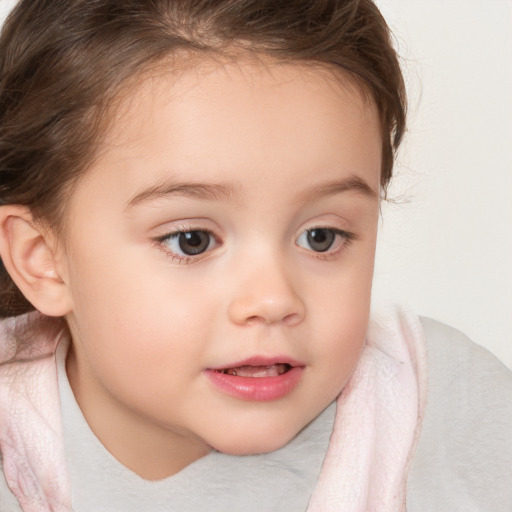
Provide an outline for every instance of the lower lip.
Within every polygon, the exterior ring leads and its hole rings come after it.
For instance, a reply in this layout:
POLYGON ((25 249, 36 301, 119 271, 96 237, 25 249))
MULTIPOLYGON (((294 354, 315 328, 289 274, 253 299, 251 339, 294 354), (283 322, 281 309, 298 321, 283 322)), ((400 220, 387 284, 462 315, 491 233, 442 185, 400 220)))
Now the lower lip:
POLYGON ((300 380, 305 368, 297 366, 292 368, 287 372, 275 377, 243 377, 226 374, 212 370, 205 370, 205 374, 215 386, 228 395, 241 399, 251 401, 271 401, 280 399, 291 393, 296 387, 300 380))

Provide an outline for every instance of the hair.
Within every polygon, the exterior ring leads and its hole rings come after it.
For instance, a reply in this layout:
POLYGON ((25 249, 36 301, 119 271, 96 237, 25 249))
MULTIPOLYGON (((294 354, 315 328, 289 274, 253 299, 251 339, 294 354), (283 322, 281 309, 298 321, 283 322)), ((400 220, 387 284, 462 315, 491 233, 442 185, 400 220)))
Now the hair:
MULTIPOLYGON (((280 60, 317 63, 342 71, 374 102, 380 117, 382 137, 382 161, 381 184, 384 193, 391 177, 395 154, 405 131, 406 95, 398 58, 392 44, 390 31, 372 0, 21 0, 7 18, 0 39, 0 205, 15 204, 27 206, 37 220, 44 220, 49 226, 58 227, 64 217, 67 198, 81 175, 91 164, 108 124, 108 118, 122 91, 154 66, 173 56, 177 62, 188 55, 224 55, 235 49, 270 56, 280 60)), ((0 318, 19 315, 34 309, 18 289, 0 262, 0 318)))

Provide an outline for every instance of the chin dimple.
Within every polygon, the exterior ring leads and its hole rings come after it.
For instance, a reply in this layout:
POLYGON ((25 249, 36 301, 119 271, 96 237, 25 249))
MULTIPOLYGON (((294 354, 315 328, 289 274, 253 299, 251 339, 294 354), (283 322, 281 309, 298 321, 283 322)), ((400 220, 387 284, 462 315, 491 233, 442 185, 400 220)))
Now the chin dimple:
POLYGON ((221 373, 234 376, 258 378, 267 377, 276 377, 285 373, 291 369, 290 365, 286 363, 278 363, 280 364, 275 364, 263 366, 243 366, 218 370, 221 373))

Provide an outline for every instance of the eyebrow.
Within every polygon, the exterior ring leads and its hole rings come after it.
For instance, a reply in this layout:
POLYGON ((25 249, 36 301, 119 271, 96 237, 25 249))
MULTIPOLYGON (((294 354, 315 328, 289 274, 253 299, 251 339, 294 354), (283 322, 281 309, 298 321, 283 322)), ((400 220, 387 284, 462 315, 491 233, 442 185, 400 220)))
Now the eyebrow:
MULTIPOLYGON (((178 182, 173 180, 169 182, 164 182, 150 187, 138 193, 127 202, 126 210, 142 203, 174 195, 196 199, 207 200, 228 200, 237 195, 237 190, 232 184, 212 184, 189 182, 178 182)), ((310 187, 299 192, 298 197, 298 201, 309 201, 319 199, 323 197, 351 191, 356 192, 371 198, 377 198, 378 194, 368 185, 366 181, 355 175, 339 180, 333 180, 310 187)))
POLYGON ((364 196, 375 199, 379 197, 378 193, 372 189, 365 180, 358 176, 354 175, 340 180, 333 180, 318 184, 303 190, 298 195, 299 201, 308 201, 320 199, 324 197, 346 192, 354 192, 362 194, 364 196))
POLYGON ((148 188, 138 193, 127 202, 126 210, 142 203, 173 195, 205 200, 225 200, 233 198, 236 194, 236 190, 234 186, 227 184, 210 184, 190 182, 178 182, 173 180, 169 182, 164 182, 148 188))

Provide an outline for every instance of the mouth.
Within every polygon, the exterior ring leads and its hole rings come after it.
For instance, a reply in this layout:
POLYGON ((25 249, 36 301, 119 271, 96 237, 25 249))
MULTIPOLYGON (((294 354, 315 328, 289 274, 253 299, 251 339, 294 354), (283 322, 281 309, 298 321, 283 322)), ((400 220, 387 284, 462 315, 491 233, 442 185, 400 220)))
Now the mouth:
POLYGON ((242 377, 254 378, 277 377, 286 373, 292 369, 292 365, 287 363, 275 363, 277 364, 261 365, 244 365, 214 370, 215 371, 227 375, 242 377))
POLYGON ((298 386, 305 369, 304 363, 293 360, 285 356, 272 358, 256 356, 251 358, 224 366, 206 369, 205 374, 213 386, 221 392, 236 398, 251 401, 271 401, 283 398, 289 394, 298 386))

